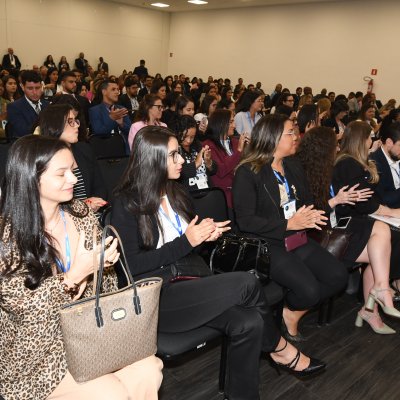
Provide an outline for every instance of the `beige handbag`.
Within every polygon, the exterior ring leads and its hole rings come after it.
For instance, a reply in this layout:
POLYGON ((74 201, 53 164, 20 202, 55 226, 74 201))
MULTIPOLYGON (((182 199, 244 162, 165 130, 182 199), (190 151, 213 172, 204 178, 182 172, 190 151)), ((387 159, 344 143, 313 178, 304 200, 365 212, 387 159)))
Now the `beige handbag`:
POLYGON ((118 370, 156 353, 157 347, 157 332, 159 299, 162 282, 161 277, 149 278, 134 282, 131 272, 127 263, 122 243, 118 234, 111 225, 104 227, 101 243, 100 263, 98 275, 95 271, 94 278, 93 297, 78 300, 63 307, 60 312, 61 327, 69 372, 77 382, 85 382, 118 370), (128 281, 128 286, 115 292, 100 294, 104 265, 105 240, 110 229, 118 239, 122 258, 120 262, 128 281))

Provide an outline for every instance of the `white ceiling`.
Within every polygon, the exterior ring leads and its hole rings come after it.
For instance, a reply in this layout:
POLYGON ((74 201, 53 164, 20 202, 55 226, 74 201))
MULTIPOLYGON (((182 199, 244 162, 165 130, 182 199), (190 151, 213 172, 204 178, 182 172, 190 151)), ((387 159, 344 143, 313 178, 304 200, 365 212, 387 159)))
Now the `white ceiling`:
POLYGON ((241 7, 266 6, 277 5, 292 4, 317 3, 337 1, 347 1, 345 0, 208 0, 208 4, 202 5, 195 5, 187 2, 187 0, 111 0, 111 1, 149 9, 167 12, 197 11, 201 10, 222 9, 229 9, 241 7), (171 6, 167 8, 162 8, 151 6, 151 3, 155 3, 157 2, 165 3, 171 6))

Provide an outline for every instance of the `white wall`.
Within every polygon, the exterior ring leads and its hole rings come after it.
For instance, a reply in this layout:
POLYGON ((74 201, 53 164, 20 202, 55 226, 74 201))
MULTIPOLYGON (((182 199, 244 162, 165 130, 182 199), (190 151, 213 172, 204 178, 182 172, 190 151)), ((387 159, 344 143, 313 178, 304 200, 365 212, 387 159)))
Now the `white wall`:
POLYGON ((370 74, 373 67, 378 69, 374 90, 383 102, 392 96, 400 101, 399 84, 399 71, 400 1, 356 1, 349 0, 345 2, 335 3, 263 7, 190 13, 176 13, 171 16, 170 51, 173 55, 168 64, 169 73, 181 72, 194 76, 229 77, 235 81, 241 75, 246 83, 262 81, 264 90, 271 91, 279 81, 293 91, 297 86, 311 85, 315 94, 323 88, 347 95, 350 90, 366 91, 367 84, 363 81, 363 77, 370 74))
POLYGON ((57 63, 62 55, 66 56, 71 68, 80 51, 85 52, 85 57, 93 67, 97 69, 98 57, 102 55, 109 64, 112 73, 118 74, 125 68, 132 68, 138 65, 141 58, 145 59, 150 73, 166 73, 170 18, 169 14, 100 0, 0 0, 0 54, 5 54, 8 47, 13 47, 15 52, 21 60, 23 68, 31 68, 33 64, 41 65, 48 54, 52 54, 57 63))

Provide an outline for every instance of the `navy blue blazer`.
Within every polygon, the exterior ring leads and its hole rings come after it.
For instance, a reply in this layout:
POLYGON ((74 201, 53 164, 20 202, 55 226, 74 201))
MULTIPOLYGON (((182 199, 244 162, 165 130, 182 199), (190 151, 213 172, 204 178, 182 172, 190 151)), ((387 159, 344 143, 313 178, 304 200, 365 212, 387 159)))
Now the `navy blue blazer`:
MULTIPOLYGON (((7 107, 7 119, 8 121, 7 126, 8 136, 11 138, 18 138, 23 136, 28 135, 33 133, 33 126, 38 122, 38 116, 32 106, 30 105, 25 96, 11 103, 7 107)), ((48 106, 49 102, 41 99, 41 108, 42 110, 48 106)))
MULTIPOLYGON (((109 109, 107 104, 102 103, 89 109, 89 116, 91 127, 91 131, 93 135, 109 135, 113 130, 116 132, 120 132, 126 137, 128 137, 129 131, 132 124, 128 115, 123 118, 123 125, 121 128, 116 121, 112 120, 109 116, 109 109)), ((122 108, 121 106, 115 105, 116 108, 122 108)))
POLYGON ((379 181, 375 189, 378 196, 380 197, 382 204, 386 205, 392 208, 400 208, 400 189, 395 189, 392 173, 388 162, 381 148, 371 154, 370 158, 375 161, 378 170, 379 176, 379 181))

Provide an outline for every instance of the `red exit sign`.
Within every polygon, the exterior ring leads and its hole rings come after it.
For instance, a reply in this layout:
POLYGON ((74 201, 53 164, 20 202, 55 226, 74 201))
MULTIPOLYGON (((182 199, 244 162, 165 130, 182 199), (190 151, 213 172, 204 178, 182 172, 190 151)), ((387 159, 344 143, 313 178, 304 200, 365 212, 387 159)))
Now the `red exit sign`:
POLYGON ((371 71, 371 75, 377 75, 377 71, 379 70, 376 69, 372 69, 371 71))

